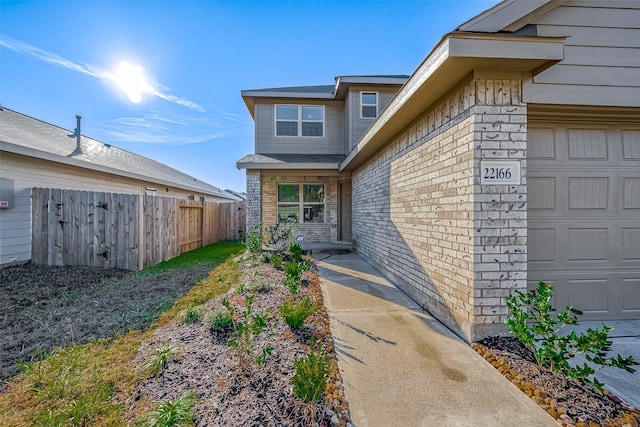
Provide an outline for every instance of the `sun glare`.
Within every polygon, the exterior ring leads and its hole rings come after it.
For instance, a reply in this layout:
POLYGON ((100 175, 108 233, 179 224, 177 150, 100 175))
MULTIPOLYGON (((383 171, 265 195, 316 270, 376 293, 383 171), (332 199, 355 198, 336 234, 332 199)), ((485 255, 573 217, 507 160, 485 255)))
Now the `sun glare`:
POLYGON ((145 80, 143 68, 125 62, 121 62, 110 76, 110 77, 121 90, 124 91, 127 96, 132 103, 141 103, 143 93, 148 93, 152 92, 150 84, 145 80))

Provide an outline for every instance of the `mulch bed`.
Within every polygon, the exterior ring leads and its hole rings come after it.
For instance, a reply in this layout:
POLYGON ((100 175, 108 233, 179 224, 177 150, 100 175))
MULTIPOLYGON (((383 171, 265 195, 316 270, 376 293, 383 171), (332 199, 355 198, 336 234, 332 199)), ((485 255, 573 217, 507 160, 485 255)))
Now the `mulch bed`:
POLYGON ((590 386, 558 375, 550 370, 537 365, 533 353, 513 337, 489 337, 477 343, 473 343, 472 347, 517 387, 540 406, 563 426, 588 427, 638 427, 640 420, 640 412, 608 392, 600 393, 590 386))
MULTIPOLYGON (((200 399, 195 408, 195 426, 345 426, 350 420, 332 339, 316 270, 305 273, 307 285, 302 288, 297 298, 309 297, 320 309, 307 319, 303 328, 295 330, 286 325, 279 314, 279 307, 289 295, 289 291, 281 284, 285 277, 284 272, 246 257, 242 262, 240 283, 245 287, 229 291, 227 298, 236 308, 237 312, 244 312, 245 295, 255 295, 252 313, 267 312, 271 314, 268 331, 261 334, 253 341, 258 353, 266 345, 275 348, 264 367, 253 364, 247 371, 240 368, 237 356, 227 343, 233 332, 217 333, 210 330, 205 314, 202 321, 190 324, 176 322, 157 329, 152 341, 143 344, 134 362, 139 368, 157 347, 169 344, 183 349, 180 359, 169 364, 161 378, 150 378, 138 387, 134 397, 143 401, 159 401, 176 398, 189 389, 200 399), (294 395, 290 380, 295 373, 293 360, 307 355, 312 336, 334 360, 331 379, 325 398, 320 402, 304 403, 294 395), (270 290, 252 291, 252 284, 267 285, 270 290)), ((217 298, 205 304, 206 314, 223 307, 217 298)))

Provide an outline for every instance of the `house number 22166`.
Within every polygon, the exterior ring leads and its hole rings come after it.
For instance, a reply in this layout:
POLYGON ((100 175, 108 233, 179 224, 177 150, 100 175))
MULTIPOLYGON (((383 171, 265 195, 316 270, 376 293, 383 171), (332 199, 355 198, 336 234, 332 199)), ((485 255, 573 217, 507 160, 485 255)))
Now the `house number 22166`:
POLYGON ((484 178, 492 180, 499 179, 511 179, 512 175, 512 171, 510 167, 504 168, 495 168, 484 168, 484 178))
POLYGON ((480 172, 481 184, 488 185, 498 185, 503 184, 516 185, 520 185, 520 162, 516 160, 482 160, 480 172))

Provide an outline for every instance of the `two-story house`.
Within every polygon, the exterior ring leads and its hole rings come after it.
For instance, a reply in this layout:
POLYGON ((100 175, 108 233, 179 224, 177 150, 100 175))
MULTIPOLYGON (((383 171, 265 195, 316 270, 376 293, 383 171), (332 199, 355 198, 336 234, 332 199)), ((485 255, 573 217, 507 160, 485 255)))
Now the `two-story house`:
POLYGON ((503 330, 508 310, 505 298, 515 289, 533 289, 540 280, 555 286, 554 302, 559 309, 569 304, 584 311, 584 320, 640 319, 640 2, 633 0, 505 0, 444 35, 410 77, 339 77, 334 86, 247 91, 242 94, 256 123, 256 152, 238 162, 246 170, 250 226, 260 220, 265 225, 297 218, 300 233, 312 241, 352 240, 353 249, 436 317, 470 340, 503 330))
POLYGON ((297 222, 297 234, 303 235, 306 242, 323 242, 352 241, 352 206, 350 173, 339 173, 339 167, 351 150, 409 77, 408 76, 336 76, 334 85, 274 88, 242 91, 242 96, 255 122, 255 154, 249 154, 237 162, 238 167, 247 170, 248 217, 247 224, 250 228, 257 223, 272 225, 278 222, 297 222))

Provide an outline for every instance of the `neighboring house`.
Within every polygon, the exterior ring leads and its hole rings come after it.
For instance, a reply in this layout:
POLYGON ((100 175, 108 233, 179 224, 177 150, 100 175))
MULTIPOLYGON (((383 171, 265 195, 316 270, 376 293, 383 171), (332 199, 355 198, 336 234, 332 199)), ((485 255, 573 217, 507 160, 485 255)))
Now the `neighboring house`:
POLYGON ((31 188, 37 187, 160 196, 218 202, 238 201, 240 198, 174 169, 166 165, 84 136, 70 135, 69 131, 2 107, 0 114, 0 203, 5 202, 5 206, 0 206, 0 265, 29 260, 31 256, 31 188))
POLYGON ((554 285, 556 306, 572 305, 585 311, 584 319, 640 319, 640 2, 617 0, 506 0, 445 35, 388 104, 377 103, 377 117, 362 135, 351 126, 368 108, 367 86, 350 92, 352 102, 342 101, 340 81, 323 91, 292 88, 241 93, 256 122, 256 153, 239 161, 237 166, 247 169, 248 227, 259 220, 268 225, 296 214, 304 216, 301 227, 317 218, 321 233, 303 228, 302 235, 329 241, 352 239, 353 249, 444 322, 470 341, 501 330, 508 311, 504 299, 514 289, 533 288, 540 279, 554 285), (308 122, 319 133, 321 122, 323 139, 283 136, 308 122), (323 105, 324 116, 313 112, 302 118, 299 111, 309 105, 323 105), (324 198, 306 184, 324 184, 324 198), (294 109, 277 109, 286 104, 300 105, 297 117, 294 109))

